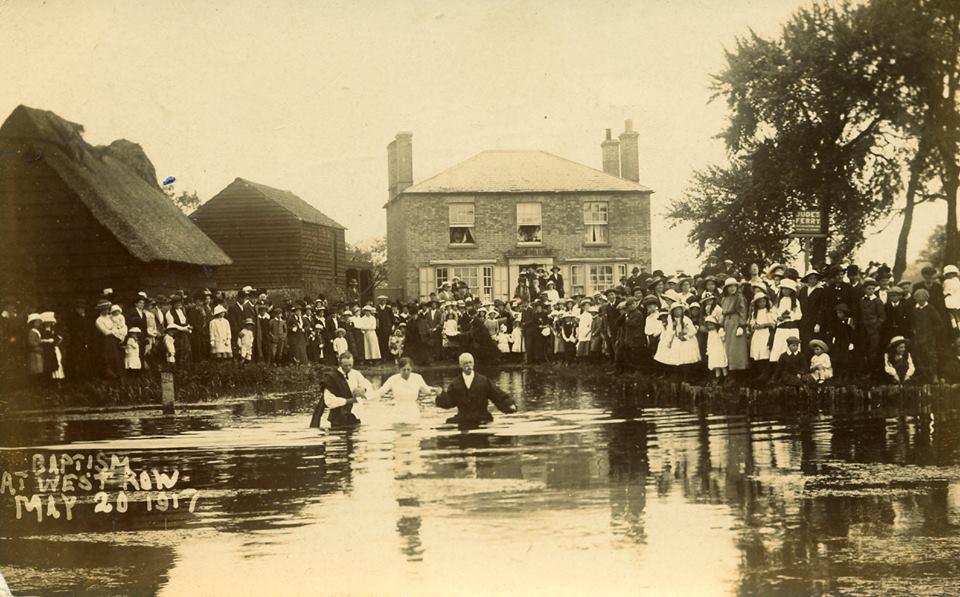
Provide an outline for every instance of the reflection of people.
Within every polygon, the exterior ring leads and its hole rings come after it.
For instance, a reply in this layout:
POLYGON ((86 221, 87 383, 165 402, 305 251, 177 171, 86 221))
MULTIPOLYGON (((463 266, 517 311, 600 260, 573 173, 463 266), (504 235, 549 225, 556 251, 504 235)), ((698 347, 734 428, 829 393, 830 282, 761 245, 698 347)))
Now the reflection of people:
POLYGON ((410 358, 404 357, 398 360, 398 372, 386 380, 381 387, 371 394, 370 399, 376 399, 390 393, 394 400, 394 423, 416 423, 419 419, 419 411, 417 400, 420 394, 438 394, 441 389, 428 386, 422 376, 413 372, 413 362, 410 358))
MULTIPOLYGON (((328 419, 331 427, 338 427, 356 425, 361 421, 352 413, 353 405, 372 391, 369 381, 358 371, 353 368, 353 357, 351 353, 345 352, 339 356, 339 366, 337 370, 329 372, 324 376, 324 389, 322 405, 329 409, 328 419)), ((315 420, 319 425, 319 417, 315 414, 315 420)))
POLYGON ((502 413, 513 413, 517 411, 517 406, 513 399, 483 375, 474 371, 474 357, 469 353, 462 353, 459 358, 461 373, 436 399, 436 405, 443 409, 458 408, 457 415, 447 420, 448 423, 456 423, 460 425, 473 425, 491 421, 492 417, 487 407, 487 401, 492 402, 502 413))

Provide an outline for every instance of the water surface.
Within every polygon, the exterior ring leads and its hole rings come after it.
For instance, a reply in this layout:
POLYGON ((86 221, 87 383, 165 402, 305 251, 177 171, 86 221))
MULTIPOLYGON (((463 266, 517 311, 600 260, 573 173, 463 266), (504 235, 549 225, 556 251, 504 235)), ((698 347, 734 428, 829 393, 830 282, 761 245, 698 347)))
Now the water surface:
MULTIPOLYGON (((93 514, 93 492, 81 492, 71 521, 28 513, 16 521, 13 496, 0 496, 0 569, 15 594, 279 595, 284 594, 579 594, 943 594, 956 592, 960 579, 960 417, 949 401, 804 409, 774 405, 748 412, 711 413, 707 407, 689 410, 652 401, 632 386, 607 380, 583 382, 526 370, 493 375, 518 401, 521 412, 467 433, 443 424, 450 412, 437 410, 425 399, 420 427, 393 425, 389 400, 365 405, 359 430, 328 433, 307 428, 313 396, 253 398, 184 409, 172 416, 149 410, 58 416, 29 415, 0 422, 0 471, 28 470, 33 454, 114 454, 129 457, 132 470, 180 471, 175 491, 199 492, 192 514, 185 503, 159 511, 156 491, 129 491, 126 513, 93 514)), ((449 375, 427 375, 430 383, 448 382, 449 375)))

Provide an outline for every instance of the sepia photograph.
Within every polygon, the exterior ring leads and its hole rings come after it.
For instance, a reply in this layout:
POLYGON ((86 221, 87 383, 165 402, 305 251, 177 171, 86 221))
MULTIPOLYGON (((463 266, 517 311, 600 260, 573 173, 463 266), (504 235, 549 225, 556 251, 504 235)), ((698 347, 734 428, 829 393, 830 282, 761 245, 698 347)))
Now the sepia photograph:
POLYGON ((960 0, 0 0, 0 596, 216 596, 959 595, 960 577, 960 0))

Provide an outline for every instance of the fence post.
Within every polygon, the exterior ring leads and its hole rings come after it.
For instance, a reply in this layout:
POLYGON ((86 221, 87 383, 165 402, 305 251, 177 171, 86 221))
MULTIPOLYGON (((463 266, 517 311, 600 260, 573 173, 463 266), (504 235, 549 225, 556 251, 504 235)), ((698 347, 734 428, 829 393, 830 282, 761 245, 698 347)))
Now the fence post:
POLYGON ((174 401, 175 395, 174 376, 172 372, 168 371, 162 371, 161 377, 162 409, 164 413, 171 414, 175 412, 175 405, 174 401))

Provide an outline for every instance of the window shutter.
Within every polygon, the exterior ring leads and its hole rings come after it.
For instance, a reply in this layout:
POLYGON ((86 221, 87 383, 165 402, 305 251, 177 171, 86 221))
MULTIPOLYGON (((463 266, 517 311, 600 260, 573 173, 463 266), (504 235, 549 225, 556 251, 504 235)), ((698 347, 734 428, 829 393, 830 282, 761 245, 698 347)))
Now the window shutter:
POLYGON ((428 298, 430 293, 436 287, 434 270, 430 267, 420 267, 419 272, 420 298, 423 299, 428 298))
POLYGON ((507 279, 508 275, 508 266, 504 265, 496 265, 494 268, 494 280, 493 297, 496 299, 506 300, 510 298, 511 289, 509 288, 507 279))

